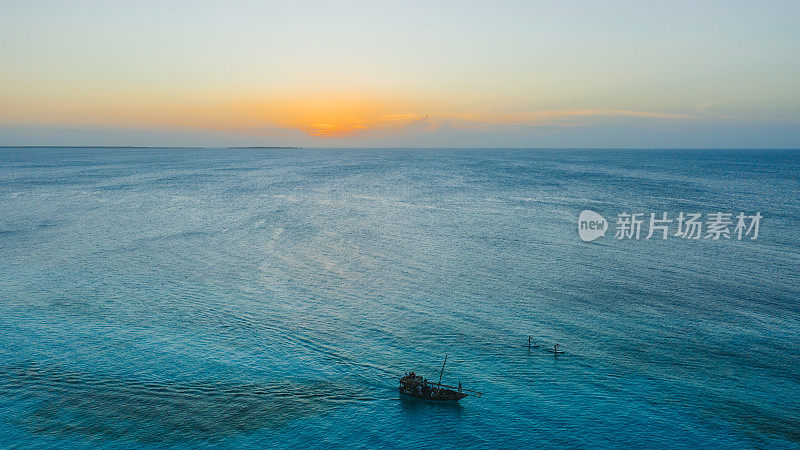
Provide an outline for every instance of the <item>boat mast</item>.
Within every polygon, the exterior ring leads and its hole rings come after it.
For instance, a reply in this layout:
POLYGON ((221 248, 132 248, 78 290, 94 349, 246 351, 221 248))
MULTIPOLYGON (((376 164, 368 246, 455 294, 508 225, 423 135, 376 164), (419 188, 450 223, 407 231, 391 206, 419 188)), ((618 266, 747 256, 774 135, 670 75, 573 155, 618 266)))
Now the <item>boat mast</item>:
POLYGON ((443 373, 444 368, 446 363, 447 357, 447 355, 446 355, 444 360, 442 368, 440 372, 440 375, 438 383, 438 387, 440 388, 441 386, 441 381, 443 373))

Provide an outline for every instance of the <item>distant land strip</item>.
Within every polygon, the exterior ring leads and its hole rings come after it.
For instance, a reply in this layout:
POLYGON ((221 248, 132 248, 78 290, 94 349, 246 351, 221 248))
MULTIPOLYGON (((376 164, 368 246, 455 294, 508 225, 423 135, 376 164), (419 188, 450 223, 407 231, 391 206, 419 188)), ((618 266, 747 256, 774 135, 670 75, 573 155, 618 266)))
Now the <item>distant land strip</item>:
POLYGON ((303 149, 303 147, 287 146, 237 146, 233 147, 229 146, 212 146, 208 147, 204 146, 135 146, 93 145, 89 146, 85 145, 0 145, 0 148, 92 148, 101 149, 106 148, 135 149, 303 149))

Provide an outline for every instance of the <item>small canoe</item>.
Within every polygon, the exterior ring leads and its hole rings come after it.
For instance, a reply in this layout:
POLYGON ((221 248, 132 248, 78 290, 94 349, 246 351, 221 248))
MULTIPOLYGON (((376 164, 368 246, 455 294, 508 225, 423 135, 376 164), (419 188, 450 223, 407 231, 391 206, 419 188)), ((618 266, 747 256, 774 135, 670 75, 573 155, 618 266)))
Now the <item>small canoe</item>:
POLYGON ((558 348, 559 344, 555 344, 554 348, 552 349, 548 349, 548 352, 552 353, 555 355, 562 354, 566 353, 562 350, 558 350, 558 348))

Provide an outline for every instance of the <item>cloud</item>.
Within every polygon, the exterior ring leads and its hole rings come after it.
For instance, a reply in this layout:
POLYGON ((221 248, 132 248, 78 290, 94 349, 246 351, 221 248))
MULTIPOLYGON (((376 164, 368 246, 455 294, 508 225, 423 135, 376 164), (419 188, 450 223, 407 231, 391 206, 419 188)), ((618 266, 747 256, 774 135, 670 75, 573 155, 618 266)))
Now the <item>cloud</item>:
POLYGON ((456 136, 473 138, 479 135, 491 136, 528 134, 534 132, 561 129, 591 128, 604 125, 617 125, 623 122, 632 123, 636 121, 690 121, 698 118, 691 115, 633 110, 595 109, 582 109, 580 110, 547 110, 489 114, 483 113, 460 113, 444 112, 417 114, 406 112, 395 112, 381 115, 350 126, 340 133, 320 132, 319 128, 295 128, 299 132, 316 139, 325 139, 327 145, 358 145, 359 141, 376 145, 382 140, 402 142, 422 142, 427 139, 434 143, 441 139, 449 140, 456 136))
POLYGON ((753 107, 753 102, 747 102, 743 99, 734 99, 730 100, 710 102, 697 105, 694 109, 705 116, 711 118, 742 121, 788 122, 800 122, 800 118, 792 108, 782 111, 774 105, 757 107, 753 107))
POLYGON ((415 112, 422 108, 391 104, 367 108, 354 103, 352 108, 332 108, 326 103, 301 111, 287 120, 272 120, 273 113, 260 115, 261 108, 251 114, 237 110, 188 117, 158 126, 140 124, 124 127, 99 123, 86 125, 34 123, 0 119, 0 140, 9 145, 65 145, 186 145, 209 146, 244 145, 283 145, 313 147, 671 147, 797 147, 800 137, 796 123, 787 121, 731 120, 703 113, 712 105, 701 105, 691 114, 683 114, 623 109, 599 109, 547 110, 492 113, 439 111, 415 112))
POLYGON ((436 130, 437 126, 430 121, 431 115, 427 114, 423 116, 409 121, 404 123, 399 127, 402 132, 418 133, 428 131, 436 130))

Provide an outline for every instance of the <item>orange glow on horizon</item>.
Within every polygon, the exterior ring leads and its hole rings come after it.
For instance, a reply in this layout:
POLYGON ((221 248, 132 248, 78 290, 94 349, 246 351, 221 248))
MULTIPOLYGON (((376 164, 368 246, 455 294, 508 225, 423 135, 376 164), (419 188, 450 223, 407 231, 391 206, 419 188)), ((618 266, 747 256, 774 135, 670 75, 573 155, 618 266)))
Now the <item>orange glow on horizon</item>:
POLYGON ((292 137, 299 133, 319 139, 336 139, 370 134, 384 136, 395 134, 428 132, 442 128, 479 131, 492 131, 529 126, 580 126, 591 122, 595 118, 634 117, 658 120, 690 120, 699 118, 696 114, 686 114, 618 109, 583 109, 561 110, 495 111, 470 104, 384 92, 352 93, 328 93, 317 90, 297 93, 247 95, 241 92, 231 95, 142 97, 134 95, 116 95, 112 97, 83 98, 77 95, 55 104, 46 103, 45 99, 0 109, 0 118, 13 118, 16 123, 53 123, 67 125, 77 124, 95 126, 148 127, 166 128, 171 127, 240 132, 255 135, 292 137))
POLYGON ((301 131, 310 136, 328 138, 351 136, 365 130, 385 127, 396 122, 398 117, 407 117, 409 114, 397 114, 408 107, 401 102, 384 97, 347 95, 305 95, 299 96, 267 99, 241 104, 234 107, 255 122, 266 123, 281 128, 301 131))

